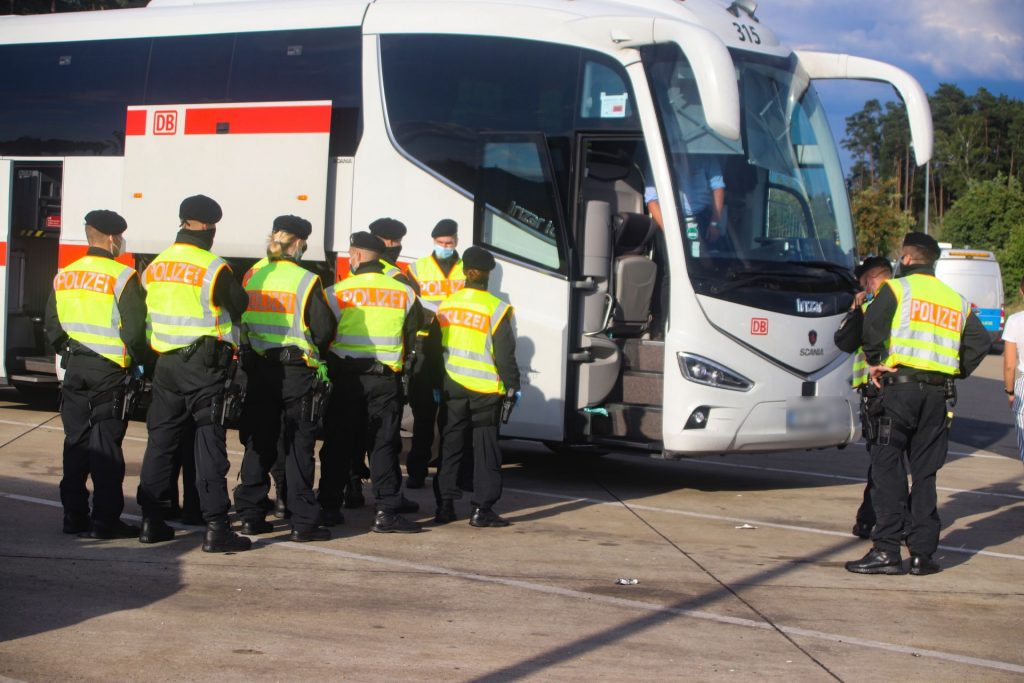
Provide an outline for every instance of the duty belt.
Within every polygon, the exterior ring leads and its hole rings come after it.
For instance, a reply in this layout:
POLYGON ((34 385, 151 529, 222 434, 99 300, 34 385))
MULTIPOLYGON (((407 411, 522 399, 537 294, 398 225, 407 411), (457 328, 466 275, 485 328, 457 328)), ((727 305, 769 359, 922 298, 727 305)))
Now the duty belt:
POLYGON ((937 386, 941 386, 945 384, 947 380, 952 377, 938 373, 918 372, 920 373, 902 374, 888 374, 882 378, 882 385, 906 384, 911 383, 920 383, 937 386))
POLYGON ((306 365, 304 353, 295 346, 270 349, 265 352, 262 357, 264 360, 284 365, 296 364, 306 365))

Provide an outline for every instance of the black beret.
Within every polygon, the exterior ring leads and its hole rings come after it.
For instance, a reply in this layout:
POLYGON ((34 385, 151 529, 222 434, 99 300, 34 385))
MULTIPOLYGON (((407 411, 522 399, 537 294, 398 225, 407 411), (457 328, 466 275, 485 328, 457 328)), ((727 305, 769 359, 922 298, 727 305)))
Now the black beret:
POLYGON ((123 233, 127 228, 127 224, 124 218, 115 212, 108 210, 93 210, 86 214, 85 219, 85 224, 91 226, 100 232, 109 235, 118 235, 123 233))
POLYGON ((859 278, 869 271, 882 267, 887 268, 891 273, 892 269, 892 265, 890 261, 884 257, 880 256, 871 256, 864 259, 863 262, 854 269, 854 273, 855 277, 859 278))
POLYGON ((311 223, 303 218, 292 215, 282 215, 274 219, 273 224, 273 231, 284 231, 292 234, 301 239, 306 239, 310 236, 312 229, 311 223))
POLYGON ((941 250, 936 240, 930 236, 920 232, 910 232, 904 237, 903 246, 912 246, 920 248, 930 253, 937 260, 941 254, 941 250))
POLYGON ((352 233, 350 240, 350 246, 356 248, 365 249, 377 253, 383 253, 386 247, 380 238, 366 231, 352 233))
POLYGON ((472 269, 489 272, 495 268, 495 260, 492 254, 488 251, 480 247, 475 246, 470 246, 463 254, 462 259, 463 269, 472 269))
POLYGON ((432 231, 431 236, 433 238, 455 236, 457 235, 458 227, 457 223, 451 219, 442 219, 437 223, 432 231))
POLYGON ((407 234, 407 229, 403 222, 387 217, 375 220, 369 226, 369 231, 373 234, 383 239, 396 240, 402 239, 407 234))
POLYGON ((214 224, 220 221, 222 217, 222 210, 219 204, 214 200, 204 195, 195 195, 186 198, 181 203, 179 210, 179 219, 183 221, 188 220, 193 220, 208 224, 214 224))

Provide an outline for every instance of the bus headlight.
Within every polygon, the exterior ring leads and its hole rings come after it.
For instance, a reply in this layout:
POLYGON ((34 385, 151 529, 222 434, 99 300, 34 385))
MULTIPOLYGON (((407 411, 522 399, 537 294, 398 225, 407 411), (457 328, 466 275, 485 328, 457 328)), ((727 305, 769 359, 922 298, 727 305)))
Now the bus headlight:
POLYGON ((754 383, 745 377, 709 359, 697 355, 679 352, 677 356, 681 372, 686 379, 699 384, 736 391, 748 391, 752 388, 754 383))

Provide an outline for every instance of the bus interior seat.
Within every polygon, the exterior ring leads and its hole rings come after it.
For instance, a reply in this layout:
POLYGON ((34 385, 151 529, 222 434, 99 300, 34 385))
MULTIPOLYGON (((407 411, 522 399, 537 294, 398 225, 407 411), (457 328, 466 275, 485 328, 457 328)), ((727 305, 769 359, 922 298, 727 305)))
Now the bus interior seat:
POLYGON ((620 212, 614 215, 612 222, 614 265, 612 279, 612 294, 615 304, 609 331, 616 336, 640 336, 647 331, 650 323, 651 307, 658 267, 649 256, 653 242, 659 228, 650 217, 639 213, 620 212))
POLYGON ((609 291, 612 265, 611 207, 608 201, 591 200, 586 202, 585 220, 581 237, 581 273, 587 286, 580 287, 581 306, 580 311, 581 349, 585 352, 587 360, 579 364, 578 376, 577 409, 601 405, 614 389, 618 380, 622 363, 620 350, 617 344, 607 336, 606 330, 613 302, 609 291))

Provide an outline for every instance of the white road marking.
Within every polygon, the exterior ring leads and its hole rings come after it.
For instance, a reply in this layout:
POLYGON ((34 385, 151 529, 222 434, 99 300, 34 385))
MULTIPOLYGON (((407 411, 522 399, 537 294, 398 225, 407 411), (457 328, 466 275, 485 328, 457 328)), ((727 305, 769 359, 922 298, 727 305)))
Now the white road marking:
MULTIPOLYGON (((635 510, 663 513, 710 520, 727 522, 731 524, 750 524, 756 526, 776 528, 786 530, 847 538, 852 537, 850 533, 793 525, 777 523, 749 518, 730 517, 690 511, 639 504, 628 502, 629 507, 635 510)), ((504 491, 511 491, 524 494, 573 502, 579 502, 597 505, 622 506, 618 501, 573 496, 518 488, 504 487, 504 491)), ((1024 561, 1024 555, 1010 554, 971 548, 940 545, 939 549, 962 554, 986 556, 1020 561, 1024 561)))
MULTIPOLYGON (((273 541, 268 543, 261 538, 255 541, 273 547, 312 552, 358 561, 497 585, 637 610, 678 615, 717 623, 769 631, 777 629, 789 635, 927 658, 1024 674, 1024 665, 884 642, 864 639, 814 630, 769 623, 697 610, 678 608, 653 603, 601 595, 528 581, 492 576, 391 558, 350 552, 315 544, 302 544, 289 541, 273 541)), ((0 492, 0 497, 59 508, 60 502, 4 492, 0 492)), ((621 504, 591 499, 582 499, 565 496, 554 497, 606 504, 621 504)), ((698 516, 716 518, 707 515, 698 516)))

